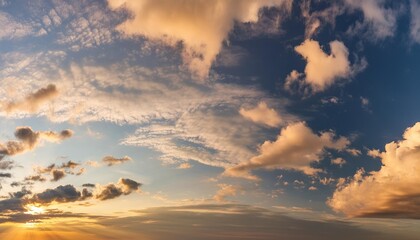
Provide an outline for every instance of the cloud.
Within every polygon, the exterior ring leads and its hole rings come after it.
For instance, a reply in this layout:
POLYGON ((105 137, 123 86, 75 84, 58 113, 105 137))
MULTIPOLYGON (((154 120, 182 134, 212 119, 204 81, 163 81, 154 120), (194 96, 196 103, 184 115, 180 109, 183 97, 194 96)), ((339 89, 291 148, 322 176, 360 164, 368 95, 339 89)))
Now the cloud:
POLYGON ((33 113, 37 112, 41 107, 44 104, 55 98, 59 95, 59 93, 55 85, 50 83, 47 87, 43 88, 40 89, 30 94, 20 101, 5 103, 2 104, 2 109, 8 113, 14 112, 17 111, 21 111, 33 113))
POLYGON ((125 195, 131 194, 134 191, 140 190, 139 189, 142 184, 130 179, 121 178, 116 185, 112 183, 105 186, 100 187, 97 192, 95 196, 95 198, 104 201, 102 200, 107 200, 115 198, 120 196, 124 194, 125 195))
POLYGON ((60 169, 55 169, 51 171, 53 178, 51 181, 55 181, 55 182, 65 177, 65 175, 66 175, 64 171, 60 169))
POLYGON ((90 188, 94 188, 96 185, 95 184, 87 183, 82 185, 84 187, 90 188))
POLYGON ((207 77, 212 64, 222 47, 223 41, 227 39, 229 32, 233 29, 235 22, 254 22, 258 21, 259 15, 259 10, 264 7, 287 5, 289 1, 283 0, 217 0, 213 1, 199 0, 176 1, 168 0, 146 0, 139 2, 135 0, 107 0, 111 9, 117 9, 122 7, 130 11, 131 17, 116 28, 127 36, 141 35, 153 41, 162 41, 165 45, 176 46, 180 41, 182 44, 182 57, 184 62, 192 72, 201 78, 207 77))
POLYGON ((269 108, 265 102, 260 102, 257 107, 250 109, 241 108, 239 112, 242 116, 256 123, 258 123, 266 125, 272 127, 278 127, 282 120, 280 116, 273 108, 269 108))
POLYGON ((0 154, 0 170, 9 170, 13 168, 15 166, 14 161, 10 160, 6 160, 2 159, 5 157, 0 154))
POLYGON ((141 146, 150 148, 162 154, 161 158, 165 163, 178 165, 183 162, 196 161, 206 165, 222 167, 228 167, 250 158, 254 152, 250 146, 255 147, 259 141, 263 141, 266 135, 261 131, 262 127, 243 118, 237 111, 239 107, 227 105, 222 107, 211 107, 203 106, 199 109, 186 112, 173 122, 168 122, 160 124, 153 124, 137 129, 135 133, 123 140, 123 144, 141 146))
POLYGON ((306 174, 313 175, 321 170, 311 167, 312 163, 320 161, 326 149, 343 150, 350 144, 349 140, 344 137, 337 138, 333 132, 322 132, 319 134, 315 133, 303 122, 298 122, 289 125, 283 128, 275 141, 266 141, 259 147, 260 154, 252 158, 247 162, 239 164, 226 170, 224 174, 228 176, 241 177, 247 178, 253 180, 259 179, 250 173, 251 170, 262 168, 267 169, 284 169, 301 171, 306 174))
POLYGON ((17 127, 14 134, 18 141, 9 141, 4 144, 0 144, 0 158, 5 157, 3 156, 20 154, 33 149, 38 146, 41 140, 45 140, 51 142, 58 142, 65 139, 69 138, 73 135, 73 131, 69 130, 64 130, 60 132, 48 131, 33 131, 31 127, 17 127))
MULTIPOLYGON (((84 173, 85 169, 81 167, 81 164, 77 163, 74 162, 70 160, 70 161, 62 163, 61 165, 53 164, 50 165, 46 167, 36 167, 35 166, 34 171, 38 174, 31 177, 36 181, 37 179, 45 181, 45 179, 42 175, 50 175, 52 176, 51 181, 55 181, 54 182, 58 181, 63 178, 68 174, 73 175, 80 175, 84 173)), ((26 179, 29 180, 31 179, 26 179)))
POLYGON ((387 0, 366 0, 362 1, 358 0, 345 0, 346 6, 351 10, 357 10, 363 13, 363 22, 357 22, 353 28, 349 30, 352 34, 356 34, 367 29, 367 35, 371 39, 382 39, 394 36, 396 30, 397 24, 397 18, 399 13, 399 9, 393 9, 387 6, 387 0))
POLYGON ((214 196, 213 199, 218 202, 222 202, 226 201, 226 197, 231 196, 236 196, 238 190, 237 187, 234 186, 229 184, 218 184, 219 189, 220 188, 214 196))
POLYGON ((190 164, 186 162, 185 163, 181 163, 177 168, 178 169, 188 169, 192 168, 191 164, 190 164))
POLYGON ((12 177, 11 173, 0 173, 0 178, 11 178, 12 177))
POLYGON ((411 16, 410 23, 410 35, 412 40, 417 43, 420 43, 420 5, 417 0, 411 0, 410 3, 410 18, 411 16))
POLYGON ((78 201, 81 197, 81 192, 78 191, 74 186, 70 185, 65 185, 63 186, 61 185, 53 189, 48 189, 43 192, 34 195, 32 199, 33 202, 46 205, 54 202, 61 203, 71 202, 78 201))
POLYGON ((102 160, 103 163, 107 164, 107 166, 111 166, 126 163, 124 162, 132 161, 131 157, 125 156, 121 158, 116 158, 112 156, 105 156, 102 160))
POLYGON ((403 232, 399 235, 394 233, 385 233, 374 230, 365 229, 358 224, 344 220, 337 221, 331 220, 325 220, 321 217, 309 220, 288 216, 283 212, 245 205, 229 204, 218 204, 216 205, 198 205, 150 208, 136 211, 137 215, 132 214, 128 217, 110 218, 99 218, 98 222, 103 227, 103 231, 112 228, 125 230, 120 233, 125 235, 118 235, 114 238, 123 239, 136 239, 136 238, 161 240, 165 239, 182 240, 198 239, 203 240, 212 240, 216 239, 225 240, 255 239, 264 240, 282 239, 293 240, 311 239, 316 240, 334 240, 339 236, 343 240, 349 240, 360 239, 364 240, 373 239, 379 239, 388 240, 397 239, 412 240, 417 239, 415 235, 410 236, 407 232, 403 232))
POLYGON ((331 160, 331 164, 335 165, 339 165, 337 166, 341 167, 345 164, 347 163, 343 158, 339 157, 340 158, 336 158, 331 160))
POLYGON ((341 212, 349 216, 358 217, 410 218, 420 219, 420 203, 419 199, 420 193, 420 173, 417 168, 420 164, 420 123, 416 123, 415 125, 407 129, 403 135, 403 140, 386 144, 384 152, 374 151, 369 155, 382 158, 382 167, 377 171, 366 173, 360 169, 351 179, 339 185, 332 197, 328 200, 328 204, 337 212, 341 212))
POLYGON ((39 175, 30 175, 32 176, 28 176, 24 178, 24 181, 27 182, 34 182, 36 181, 41 182, 45 182, 46 180, 43 176, 39 175))
POLYGON ((301 81, 310 86, 313 92, 319 92, 324 90, 334 84, 338 80, 348 78, 352 75, 352 69, 348 57, 348 50, 342 42, 338 41, 333 41, 329 43, 331 54, 326 54, 317 41, 308 39, 304 41, 301 45, 295 47, 295 51, 301 55, 307 62, 304 75, 295 70, 287 77, 285 85, 287 90, 291 88, 292 83, 301 81))
POLYGON ((5 27, 1 29, 0 34, 0 40, 7 39, 9 40, 22 38, 29 35, 33 34, 34 29, 33 28, 29 23, 20 22, 20 21, 16 19, 12 16, 7 13, 0 11, 0 24, 5 27))

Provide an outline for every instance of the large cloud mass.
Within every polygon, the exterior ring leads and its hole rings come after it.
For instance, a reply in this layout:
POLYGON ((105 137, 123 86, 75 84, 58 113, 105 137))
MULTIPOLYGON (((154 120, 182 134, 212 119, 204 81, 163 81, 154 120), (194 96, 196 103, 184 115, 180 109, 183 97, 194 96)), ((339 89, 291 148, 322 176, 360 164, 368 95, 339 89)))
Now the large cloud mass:
POLYGON ((403 135, 403 140, 396 142, 391 142, 385 146, 385 151, 374 155, 381 158, 383 165, 379 171, 369 173, 365 173, 361 170, 346 184, 339 186, 328 203, 335 210, 350 216, 368 217, 413 218, 420 219, 420 123, 416 123, 413 127, 407 129, 403 135))
POLYGON ((254 22, 258 20, 258 13, 261 7, 278 6, 290 2, 286 0, 186 0, 179 1, 169 0, 108 0, 109 6, 113 9, 123 6, 131 12, 132 18, 121 24, 118 29, 126 35, 140 35, 152 40, 157 40, 162 41, 166 44, 174 46, 179 42, 183 42, 183 60, 190 70, 202 78, 206 77, 212 64, 222 47, 222 43, 227 37, 234 25, 235 21, 242 22, 254 22))

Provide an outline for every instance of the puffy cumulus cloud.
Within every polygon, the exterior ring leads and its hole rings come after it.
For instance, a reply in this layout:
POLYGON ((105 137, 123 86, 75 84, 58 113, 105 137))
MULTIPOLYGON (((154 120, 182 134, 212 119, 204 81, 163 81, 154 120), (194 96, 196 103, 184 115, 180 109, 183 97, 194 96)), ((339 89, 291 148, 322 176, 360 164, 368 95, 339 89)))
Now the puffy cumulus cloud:
POLYGON ((82 197, 81 192, 77 190, 74 186, 70 185, 67 185, 63 186, 61 185, 53 189, 48 189, 43 192, 34 195, 32 199, 32 203, 33 202, 46 205, 54 202, 61 203, 72 202, 77 201, 82 197))
POLYGON ((107 166, 111 166, 126 163, 124 162, 132 161, 131 157, 125 156, 121 158, 116 158, 112 156, 105 156, 102 160, 102 162, 106 164, 107 166))
POLYGON ((339 41, 333 41, 329 43, 330 49, 330 54, 327 54, 321 47, 318 41, 307 39, 300 46, 295 47, 295 51, 301 55, 307 62, 304 72, 306 74, 302 74, 294 70, 286 79, 285 85, 286 89, 290 89, 295 81, 299 84, 303 83, 310 86, 313 92, 317 92, 322 91, 334 84, 338 79, 349 78, 354 70, 352 68, 348 57, 349 53, 345 45, 339 41))
POLYGON ((354 26, 350 31, 352 34, 356 34, 366 29, 369 34, 370 38, 382 39, 394 36, 397 25, 397 18, 399 14, 400 10, 391 8, 392 5, 387 4, 387 0, 345 0, 345 6, 351 10, 357 10, 363 12, 363 22, 357 22, 354 26))
POLYGON ((33 131, 31 127, 17 127, 14 134, 18 141, 9 141, 3 144, 0 144, 0 159, 7 155, 14 155, 22 153, 33 149, 38 146, 41 140, 45 140, 51 142, 58 142, 65 139, 69 138, 73 135, 73 131, 69 130, 64 130, 60 132, 48 131, 33 131))
POLYGON ((213 197, 214 200, 218 202, 222 202, 226 201, 226 197, 231 196, 236 196, 237 192, 238 192, 238 188, 232 185, 228 184, 218 184, 219 189, 220 188, 217 192, 213 197))
POLYGON ((253 180, 259 179, 250 173, 251 170, 262 168, 267 169, 285 169, 301 171, 309 175, 313 175, 321 170, 312 167, 311 163, 317 162, 321 160, 322 156, 326 149, 343 150, 350 144, 349 140, 344 137, 337 138, 333 132, 323 132, 319 134, 315 133, 303 122, 298 122, 289 125, 283 128, 275 141, 265 141, 260 147, 260 154, 252 158, 247 162, 239 164, 226 170, 224 174, 228 176, 241 177, 253 180))
POLYGON ((38 90, 30 94, 20 101, 4 103, 1 104, 1 108, 8 113, 16 111, 21 111, 33 113, 38 111, 43 104, 57 97, 59 93, 55 85, 54 84, 50 84, 46 87, 38 90))
POLYGON ((407 129, 403 135, 403 140, 386 144, 384 152, 374 151, 370 155, 381 158, 382 165, 380 170, 366 173, 362 170, 358 171, 352 178, 339 184, 332 197, 328 200, 328 204, 337 212, 342 212, 349 216, 358 217, 375 217, 398 218, 420 218, 420 173, 419 169, 420 161, 420 123, 416 123, 415 125, 407 129))
POLYGON ((152 40, 158 40, 175 47, 178 42, 182 42, 183 46, 183 60, 190 70, 201 78, 207 77, 210 68, 217 55, 221 50, 223 41, 228 37, 229 32, 233 29, 235 22, 254 22, 258 21, 258 14, 260 9, 264 7, 287 5, 291 1, 283 0, 216 0, 212 1, 200 0, 172 1, 174 0, 107 0, 111 9, 115 9, 123 7, 130 11, 132 16, 127 20, 117 27, 118 30, 129 36, 140 35, 152 40))
POLYGON ((139 189, 142 184, 130 179, 122 178, 118 181, 117 185, 112 183, 101 187, 100 186, 95 195, 95 198, 101 200, 107 200, 115 198, 120 196, 124 194, 125 195, 131 194, 134 191, 140 190, 139 189))
POLYGON ((260 102, 257 107, 250 109, 241 108, 239 112, 242 116, 254 122, 266 125, 272 127, 278 127, 282 120, 280 116, 273 108, 269 108, 265 102, 260 102))

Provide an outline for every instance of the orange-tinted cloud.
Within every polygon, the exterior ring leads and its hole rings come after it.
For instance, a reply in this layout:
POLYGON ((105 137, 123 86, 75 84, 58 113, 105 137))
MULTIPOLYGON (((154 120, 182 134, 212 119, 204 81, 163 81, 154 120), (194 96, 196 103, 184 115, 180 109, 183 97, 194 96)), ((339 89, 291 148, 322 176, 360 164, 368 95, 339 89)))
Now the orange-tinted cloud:
POLYGON ((326 149, 344 150, 350 143, 348 139, 344 137, 336 138, 335 134, 331 132, 323 132, 319 134, 315 133, 303 122, 298 122, 283 128, 275 141, 265 141, 260 147, 260 154, 250 159, 248 162, 242 163, 226 170, 225 175, 231 176, 242 177, 254 180, 259 179, 250 173, 251 170, 262 168, 267 169, 285 169, 301 171, 309 175, 313 175, 321 170, 311 167, 311 163, 319 161, 326 149))
POLYGON ((217 55, 221 50, 223 41, 227 39, 229 32, 233 29, 235 22, 257 22, 259 10, 263 7, 289 5, 290 1, 286 0, 188 0, 181 1, 166 0, 108 0, 109 6, 113 9, 123 7, 131 12, 132 17, 118 26, 118 30, 129 36, 140 35, 152 40, 157 40, 169 45, 174 46, 181 41, 183 45, 183 50, 182 57, 184 62, 190 70, 201 78, 207 77, 211 66, 217 55))
POLYGON ((420 173, 419 169, 420 163, 420 123, 416 123, 413 127, 407 129, 403 135, 403 140, 386 144, 384 153, 377 151, 371 156, 380 157, 383 165, 380 170, 368 173, 360 170, 349 180, 340 184, 328 203, 335 211, 344 213, 349 216, 362 217, 378 217, 401 218, 420 218, 420 173))
POLYGON ((272 127, 278 127, 282 120, 280 116, 273 108, 269 108, 265 102, 260 102, 257 107, 250 109, 241 108, 239 112, 242 116, 256 123, 258 123, 266 125, 272 127))
POLYGON ((42 105, 55 98, 60 94, 54 84, 50 84, 46 87, 38 90, 30 94, 23 99, 19 101, 4 103, 2 105, 3 110, 8 113, 19 111, 33 113, 39 110, 42 105))

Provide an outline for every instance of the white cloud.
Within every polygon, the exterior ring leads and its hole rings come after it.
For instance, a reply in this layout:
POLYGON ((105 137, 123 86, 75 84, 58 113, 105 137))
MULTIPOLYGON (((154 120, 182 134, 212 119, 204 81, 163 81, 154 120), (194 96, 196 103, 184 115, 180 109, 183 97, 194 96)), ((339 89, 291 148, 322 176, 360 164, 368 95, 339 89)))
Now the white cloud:
POLYGON ((252 170, 261 168, 268 169, 284 169, 301 171, 309 175, 313 175, 321 170, 312 167, 311 163, 320 161, 326 149, 344 150, 349 144, 349 140, 344 137, 336 138, 335 134, 331 132, 323 132, 319 134, 314 133, 304 122, 297 122, 283 128, 275 141, 265 141, 260 147, 260 155, 253 157, 249 161, 230 168, 225 171, 225 175, 229 176, 242 177, 257 181, 257 177, 251 174, 252 170))
POLYGON ((386 144, 384 152, 374 151, 370 151, 369 155, 376 157, 380 157, 382 161, 382 166, 380 170, 366 173, 362 170, 358 171, 347 183, 340 184, 328 203, 335 211, 342 212, 349 216, 364 217, 414 218, 417 219, 420 217, 420 206, 419 202, 420 190, 420 174, 419 170, 420 162, 420 123, 416 123, 413 127, 407 129, 403 135, 403 140, 386 144))
POLYGON ((269 108, 265 102, 260 102, 257 107, 250 109, 241 108, 239 112, 242 116, 256 123, 258 123, 266 125, 272 127, 278 127, 282 120, 280 116, 273 108, 269 108))
POLYGON ((207 77, 211 66, 217 55, 221 50, 223 41, 227 39, 229 33, 232 29, 235 22, 257 22, 259 10, 263 7, 272 6, 280 6, 290 1, 282 0, 215 0, 211 1, 203 0, 189 0, 185 1, 161 0, 145 0, 141 1, 133 0, 108 0, 109 6, 113 9, 117 9, 123 7, 129 10, 132 14, 131 18, 119 25, 118 30, 129 36, 140 35, 152 40, 162 41, 171 46, 176 46, 177 43, 182 42, 183 46, 183 50, 182 57, 184 62, 192 72, 201 78, 207 77))
POLYGON ((295 51, 301 55, 307 62, 305 69, 305 76, 295 70, 287 77, 285 85, 286 89, 291 89, 292 82, 297 82, 299 85, 303 83, 310 86, 313 92, 317 92, 322 91, 332 85, 338 80, 348 78, 352 75, 352 69, 348 57, 349 55, 348 50, 342 42, 338 41, 334 41, 329 43, 331 54, 326 54, 317 41, 313 40, 305 40, 301 45, 295 47, 295 51))

